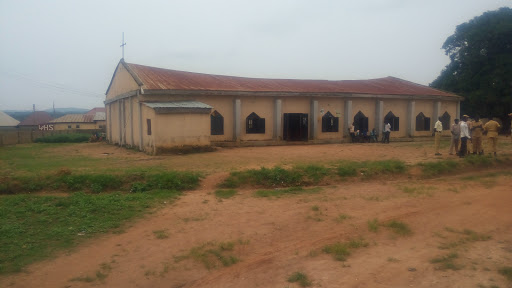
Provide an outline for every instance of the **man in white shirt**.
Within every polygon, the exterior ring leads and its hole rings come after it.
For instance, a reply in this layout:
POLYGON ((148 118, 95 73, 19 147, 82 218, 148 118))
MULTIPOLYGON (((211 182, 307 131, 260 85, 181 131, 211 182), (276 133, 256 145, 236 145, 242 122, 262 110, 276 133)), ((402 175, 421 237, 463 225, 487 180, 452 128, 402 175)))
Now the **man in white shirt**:
POLYGON ((467 152, 467 140, 471 138, 469 134, 469 131, 467 123, 468 118, 467 114, 462 117, 462 121, 460 121, 460 129, 461 145, 459 153, 459 157, 463 157, 466 156, 467 152))
POLYGON ((435 145, 435 155, 438 156, 442 154, 439 152, 440 146, 440 141, 443 128, 442 126, 441 117, 438 117, 438 121, 436 122, 434 127, 435 145))
POLYGON ((383 122, 385 123, 384 130, 384 134, 383 143, 388 143, 389 145, 389 138, 391 130, 391 126, 390 123, 383 122))

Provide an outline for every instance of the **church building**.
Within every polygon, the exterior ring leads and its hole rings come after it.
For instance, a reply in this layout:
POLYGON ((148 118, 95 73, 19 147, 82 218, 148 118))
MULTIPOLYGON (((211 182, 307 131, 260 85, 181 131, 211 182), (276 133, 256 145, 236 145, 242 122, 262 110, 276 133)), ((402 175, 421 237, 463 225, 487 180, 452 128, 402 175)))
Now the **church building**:
MULTIPOLYGON (((284 145, 292 142, 315 143, 340 143, 350 141, 348 129, 352 122, 358 131, 371 131, 374 127, 381 135, 385 121, 391 123, 391 138, 409 138, 429 136, 438 117, 442 117, 443 127, 447 130, 454 118, 459 118, 462 97, 426 86, 393 77, 365 80, 343 80, 337 81, 319 80, 271 79, 236 77, 187 72, 152 67, 128 63, 121 59, 116 68, 106 94, 106 129, 109 142, 124 146, 136 147, 150 154, 164 153, 169 150, 189 146, 211 146, 284 145)), ((448 135, 448 131, 442 133, 448 135)))

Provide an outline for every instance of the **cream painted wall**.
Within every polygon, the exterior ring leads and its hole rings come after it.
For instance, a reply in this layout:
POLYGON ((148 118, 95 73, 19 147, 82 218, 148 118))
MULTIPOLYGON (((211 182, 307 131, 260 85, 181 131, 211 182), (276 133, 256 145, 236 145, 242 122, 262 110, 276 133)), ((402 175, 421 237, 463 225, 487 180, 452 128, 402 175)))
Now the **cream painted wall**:
MULTIPOLYGON (((374 127, 375 129, 375 115, 376 115, 375 111, 376 101, 375 99, 371 99, 361 98, 362 99, 353 98, 352 101, 352 113, 351 117, 348 118, 352 121, 353 121, 355 115, 360 111, 367 117, 368 117, 368 128, 370 132, 374 127)), ((380 136, 381 132, 379 132, 380 136)), ((385 113, 383 116, 384 117, 385 113)))
MULTIPOLYGON (((232 141, 234 138, 234 98, 230 96, 204 96, 195 98, 196 100, 209 105, 213 107, 211 112, 217 111, 223 116, 224 120, 224 135, 210 135, 210 130, 208 132, 211 141, 219 141, 217 142, 226 141, 232 141)), ((209 123, 211 122, 209 119, 209 123)))
POLYGON ((83 123, 54 123, 54 130, 90 130, 99 129, 97 125, 94 123, 85 123, 81 122, 83 123), (79 128, 75 127, 79 124, 79 128), (71 128, 68 128, 69 125, 71 125, 71 128))
POLYGON ((154 124, 152 124, 152 129, 156 150, 190 145, 191 146, 199 145, 200 146, 210 145, 210 114, 156 114, 154 124))
POLYGON ((119 95, 130 91, 134 91, 139 89, 138 85, 133 78, 126 69, 121 63, 119 63, 116 71, 115 76, 112 80, 112 83, 106 97, 107 100, 119 95))
POLYGON ((390 137, 407 137, 407 116, 408 100, 396 99, 383 100, 383 109, 382 122, 389 112, 391 112, 397 117, 399 117, 399 131, 391 131, 390 137))
POLYGON ((142 130, 143 146, 143 150, 148 153, 155 154, 155 125, 157 124, 156 117, 154 110, 142 104, 142 130), (148 135, 148 129, 147 120, 151 120, 151 135, 148 135))
POLYGON ((344 119, 343 115, 344 111, 344 99, 336 98, 318 98, 318 109, 317 114, 318 116, 316 120, 318 129, 317 134, 317 139, 343 139, 343 130, 345 126, 343 121, 344 119), (335 117, 339 117, 339 128, 338 132, 322 132, 322 118, 328 111, 335 117))
POLYGON ((240 136, 242 141, 265 140, 272 140, 273 132, 273 123, 274 119, 273 115, 274 111, 274 101, 273 97, 240 97, 241 101, 241 134, 240 136), (246 134, 246 119, 253 111, 261 118, 265 118, 265 134, 246 134))
MULTIPOLYGON (((414 123, 416 120, 416 116, 421 112, 426 116, 424 117, 430 117, 430 126, 429 131, 416 131, 414 128, 414 136, 431 136, 434 125, 437 120, 438 119, 433 119, 433 101, 429 100, 416 100, 415 103, 415 110, 413 113, 413 119, 414 123)), ((416 127, 415 123, 413 127, 416 127)))

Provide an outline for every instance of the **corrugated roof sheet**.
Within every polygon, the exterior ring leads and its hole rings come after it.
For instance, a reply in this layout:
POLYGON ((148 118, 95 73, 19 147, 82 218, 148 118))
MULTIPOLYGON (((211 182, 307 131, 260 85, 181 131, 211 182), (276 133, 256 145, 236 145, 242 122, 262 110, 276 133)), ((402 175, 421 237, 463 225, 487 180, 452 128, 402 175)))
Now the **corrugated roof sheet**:
POLYGON ((0 111, 0 127, 12 127, 16 126, 21 122, 13 118, 4 112, 2 111, 0 111))
POLYGON ((49 122, 52 123, 89 123, 93 122, 95 115, 87 114, 68 114, 53 120, 49 122))
POLYGON ((204 74, 164 69, 135 64, 125 63, 125 64, 136 78, 142 82, 142 88, 145 90, 189 90, 222 91, 267 92, 324 93, 345 93, 364 94, 387 95, 418 95, 458 97, 457 95, 397 78, 393 77, 389 77, 366 80, 341 80, 337 81, 321 80, 273 79, 250 78, 204 74))
POLYGON ((94 116, 93 121, 101 121, 106 120, 106 113, 104 112, 96 112, 94 116))
POLYGON ((25 119, 19 123, 19 126, 32 126, 45 124, 52 120, 53 118, 49 113, 42 111, 36 111, 31 114, 25 119))
POLYGON ((96 107, 92 109, 85 114, 91 114, 93 115, 97 113, 97 112, 101 112, 105 113, 106 112, 106 108, 104 107, 96 107))

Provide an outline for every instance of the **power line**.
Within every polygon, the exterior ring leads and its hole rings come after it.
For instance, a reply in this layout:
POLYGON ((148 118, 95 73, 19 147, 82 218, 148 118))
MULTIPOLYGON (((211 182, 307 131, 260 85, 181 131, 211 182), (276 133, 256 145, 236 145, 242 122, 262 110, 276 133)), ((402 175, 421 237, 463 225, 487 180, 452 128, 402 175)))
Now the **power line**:
POLYGON ((50 88, 58 90, 62 92, 66 92, 84 96, 91 97, 104 98, 105 96, 104 94, 100 93, 72 88, 59 83, 43 81, 44 80, 37 80, 27 76, 20 73, 12 72, 6 72, 7 75, 23 80, 29 81, 32 84, 38 87, 46 88, 50 88))

